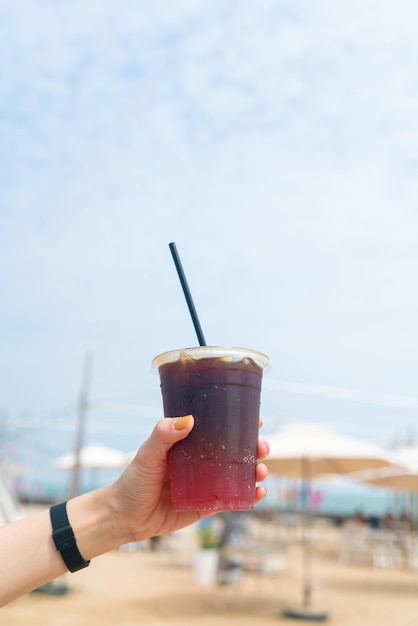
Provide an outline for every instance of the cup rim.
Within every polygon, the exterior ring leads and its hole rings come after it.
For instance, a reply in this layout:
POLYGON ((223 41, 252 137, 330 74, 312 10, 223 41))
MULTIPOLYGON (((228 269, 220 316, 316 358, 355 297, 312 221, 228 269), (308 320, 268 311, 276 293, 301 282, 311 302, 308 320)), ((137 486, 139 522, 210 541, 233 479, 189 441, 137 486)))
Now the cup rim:
POLYGON ((196 360, 206 358, 222 358, 230 360, 232 362, 238 362, 246 358, 252 359, 256 364, 264 370, 269 366, 269 359, 267 355, 261 352, 250 349, 231 346, 230 347, 222 346, 198 346, 167 351, 159 354, 152 359, 152 367, 158 370, 161 365, 174 362, 182 358, 188 358, 196 360))

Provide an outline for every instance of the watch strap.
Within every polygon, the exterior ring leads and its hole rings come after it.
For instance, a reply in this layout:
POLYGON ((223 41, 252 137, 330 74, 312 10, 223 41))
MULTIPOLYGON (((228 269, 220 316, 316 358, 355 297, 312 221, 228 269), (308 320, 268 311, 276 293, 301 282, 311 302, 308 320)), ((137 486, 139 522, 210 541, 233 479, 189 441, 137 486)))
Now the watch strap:
POLYGON ((78 549, 76 539, 68 518, 66 508, 67 502, 51 506, 50 511, 50 515, 52 526, 52 537, 57 550, 60 552, 65 564, 70 572, 75 572, 88 566, 90 562, 85 560, 78 549))

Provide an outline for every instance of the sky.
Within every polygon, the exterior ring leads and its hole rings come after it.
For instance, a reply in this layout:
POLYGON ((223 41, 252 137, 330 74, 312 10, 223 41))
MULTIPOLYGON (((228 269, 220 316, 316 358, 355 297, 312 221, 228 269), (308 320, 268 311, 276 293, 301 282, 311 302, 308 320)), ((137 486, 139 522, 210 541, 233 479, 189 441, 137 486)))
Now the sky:
POLYGON ((271 367, 265 375, 261 409, 266 433, 289 421, 324 422, 342 431, 382 443, 418 434, 415 428, 418 405, 417 291, 418 247, 418 8, 412 0, 336 3, 329 0, 235 0, 121 1, 95 0, 20 0, 0 3, 0 408, 2 423, 27 428, 30 441, 47 446, 48 437, 59 438, 61 449, 70 446, 86 355, 92 358, 87 437, 96 440, 127 434, 123 446, 132 448, 162 412, 158 377, 150 368, 154 355, 197 343, 169 250, 168 242, 176 241, 208 344, 250 347, 269 354, 271 367))

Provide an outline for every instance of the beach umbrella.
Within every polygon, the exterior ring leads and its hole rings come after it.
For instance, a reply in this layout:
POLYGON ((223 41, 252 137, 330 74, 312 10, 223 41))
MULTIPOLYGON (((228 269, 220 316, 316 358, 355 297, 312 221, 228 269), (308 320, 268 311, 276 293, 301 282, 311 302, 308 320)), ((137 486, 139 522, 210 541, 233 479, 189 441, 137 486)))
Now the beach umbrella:
MULTIPOLYGON (((81 469, 118 469, 126 467, 129 462, 125 453, 117 449, 98 443, 92 443, 81 448, 79 457, 78 464, 81 469)), ((57 469, 67 470, 74 469, 77 463, 76 453, 72 452, 63 455, 52 461, 52 466, 57 469)))
POLYGON ((375 468, 354 473, 352 477, 372 485, 384 487, 401 491, 406 491, 414 493, 418 493, 418 445, 411 445, 398 448, 394 453, 394 459, 395 465, 387 467, 375 468))
POLYGON ((360 439, 338 433, 329 427, 320 424, 306 423, 285 425, 268 438, 270 451, 266 464, 271 472, 279 475, 309 480, 317 476, 325 474, 350 474, 354 472, 367 469, 393 465, 395 460, 388 452, 378 446, 360 439))
MULTIPOLYGON (((276 433, 267 437, 270 447, 269 457, 264 461, 270 472, 282 476, 297 478, 303 481, 306 495, 309 482, 315 477, 325 474, 350 474, 356 471, 392 465, 393 461, 389 454, 382 448, 362 440, 341 434, 324 425, 309 423, 283 425, 276 433)), ((286 617, 319 621, 325 621, 328 614, 324 611, 317 611, 312 608, 311 544, 309 539, 310 511, 305 498, 302 519, 303 583, 303 606, 286 609, 285 613, 286 617)))
POLYGON ((414 493, 418 493, 418 471, 398 466, 394 466, 362 471, 351 475, 356 479, 374 486, 384 487, 400 491, 406 491, 414 493))

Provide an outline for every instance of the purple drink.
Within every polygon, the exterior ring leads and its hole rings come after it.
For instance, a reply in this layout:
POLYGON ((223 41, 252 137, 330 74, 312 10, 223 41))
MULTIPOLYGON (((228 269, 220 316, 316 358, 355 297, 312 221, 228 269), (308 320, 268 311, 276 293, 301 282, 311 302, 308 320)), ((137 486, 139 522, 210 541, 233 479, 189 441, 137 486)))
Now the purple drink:
POLYGON ((204 347, 167 352, 156 357, 153 362, 160 374, 164 411, 166 418, 193 414, 196 424, 188 437, 174 445, 169 454, 169 466, 171 481, 171 497, 176 510, 227 510, 250 509, 254 507, 260 396, 263 371, 269 359, 263 354, 254 351, 238 348, 204 347))

